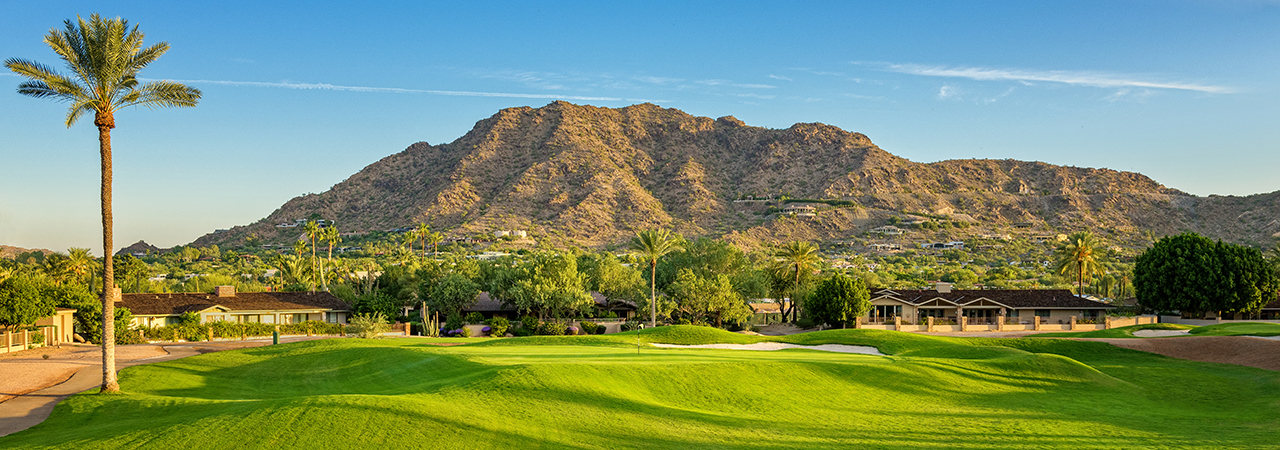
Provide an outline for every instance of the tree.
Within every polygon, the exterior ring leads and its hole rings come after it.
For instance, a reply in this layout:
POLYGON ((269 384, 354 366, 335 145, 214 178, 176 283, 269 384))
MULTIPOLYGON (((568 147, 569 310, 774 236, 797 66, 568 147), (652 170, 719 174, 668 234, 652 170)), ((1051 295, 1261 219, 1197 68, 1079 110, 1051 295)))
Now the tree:
POLYGON ((90 276, 93 271, 98 265, 96 260, 91 254, 89 249, 85 248, 69 248, 68 255, 65 268, 74 278, 78 283, 84 283, 86 278, 90 276))
POLYGON ((1082 296, 1085 277, 1091 278, 1102 273, 1101 261, 1097 254, 1096 247, 1100 244, 1091 232, 1081 231, 1069 235, 1066 241, 1057 248, 1056 255, 1055 272, 1064 275, 1074 275, 1077 283, 1077 294, 1082 296))
POLYGON ((610 304, 605 305, 606 309, 613 307, 617 303, 628 301, 637 303, 643 296, 643 276, 641 272, 633 267, 626 266, 614 255, 608 252, 594 254, 585 254, 579 258, 579 269, 588 275, 588 289, 603 294, 610 304))
POLYGON ((28 326, 45 317, 52 316, 55 312, 55 303, 41 292, 41 283, 29 276, 18 276, 9 278, 0 284, 0 325, 7 331, 20 326, 28 326))
MULTIPOLYGON (((336 226, 331 225, 330 227, 324 228, 321 234, 323 239, 328 245, 328 252, 326 264, 327 267, 333 264, 332 252, 335 245, 342 242, 341 236, 336 226)), ((329 291, 326 274, 322 273, 321 278, 324 287, 323 291, 329 291)))
POLYGON ((310 220, 305 225, 305 233, 309 242, 312 251, 311 260, 312 266, 311 279, 309 285, 309 291, 315 291, 316 284, 316 277, 319 273, 316 251, 316 243, 320 236, 321 230, 319 224, 314 220, 310 220))
POLYGON ((722 274, 706 277, 699 276, 689 269, 682 269, 678 275, 676 281, 670 284, 667 289, 678 306, 678 310, 693 321, 701 321, 707 319, 714 322, 716 326, 721 326, 724 321, 743 322, 750 318, 752 311, 733 287, 728 275, 722 274))
POLYGON ((683 251, 682 239, 677 235, 673 237, 669 230, 660 230, 654 229, 638 232, 636 237, 633 237, 630 246, 634 254, 649 263, 651 275, 650 320, 650 327, 656 327, 656 281, 658 260, 669 254, 683 251))
POLYGON ((417 227, 412 233, 422 242, 422 256, 425 257, 426 255, 427 238, 431 231, 427 224, 420 222, 417 227))
POLYGON ((790 304, 783 312, 784 319, 790 312, 793 321, 798 320, 798 312, 797 305, 800 299, 800 281, 802 272, 811 272, 816 269, 822 259, 817 252, 818 248, 807 241, 795 241, 789 243, 775 252, 774 256, 781 265, 777 269, 794 272, 794 279, 793 290, 790 304))
POLYGON ((1194 233, 1185 233, 1180 235, 1162 238, 1136 259, 1132 281, 1136 295, 1142 307, 1162 311, 1179 311, 1187 315, 1201 315, 1206 312, 1232 313, 1257 311, 1266 303, 1275 299, 1279 285, 1271 267, 1257 249, 1220 242, 1216 242, 1194 233))
MULTIPOLYGON (((143 48, 144 34, 121 18, 105 19, 94 13, 89 20, 64 21, 65 30, 52 29, 43 40, 67 65, 74 75, 68 77, 55 72, 52 68, 33 61, 9 58, 4 64, 9 70, 29 79, 18 86, 18 93, 38 98, 51 98, 71 103, 65 122, 68 127, 73 125, 86 113, 93 112, 99 137, 101 166, 101 205, 104 253, 110 254, 114 249, 113 239, 111 130, 116 126, 114 113, 123 108, 138 105, 150 107, 191 107, 196 105, 201 95, 199 90, 177 83, 166 81, 152 81, 140 85, 137 73, 168 51, 169 45, 163 42, 143 48)), ((111 258, 104 258, 103 271, 103 371, 102 392, 119 391, 114 359, 114 276, 111 258)))
POLYGON ((479 286, 466 276, 456 273, 443 276, 438 282, 423 282, 420 288, 420 295, 432 310, 445 312, 446 316, 459 315, 462 310, 475 304, 480 292, 479 286))
POLYGON ((871 307, 869 290, 862 279, 840 273, 830 277, 822 281, 808 297, 806 304, 807 314, 818 322, 845 327, 867 313, 871 307))
POLYGON ((438 255, 438 244, 444 241, 444 235, 438 232, 430 232, 426 234, 425 241, 433 247, 433 255, 438 255))

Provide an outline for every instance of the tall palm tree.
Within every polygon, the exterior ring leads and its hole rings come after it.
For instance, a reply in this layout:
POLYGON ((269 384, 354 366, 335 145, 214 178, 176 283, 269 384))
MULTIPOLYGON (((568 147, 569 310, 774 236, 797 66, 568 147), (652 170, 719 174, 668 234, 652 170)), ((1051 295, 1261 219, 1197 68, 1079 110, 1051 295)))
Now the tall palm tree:
POLYGON ((1101 261, 1096 249, 1100 243, 1093 234, 1087 231, 1072 233, 1057 249, 1055 269, 1060 275, 1075 275, 1077 283, 1077 295, 1083 294, 1083 282, 1086 277, 1092 277, 1102 272, 1101 261))
POLYGON ((427 237, 431 232, 429 227, 424 222, 420 222, 417 227, 413 232, 422 243, 422 256, 425 257, 426 255, 427 237))
POLYGON ((814 270, 822 259, 818 252, 818 247, 806 241, 794 241, 777 250, 774 255, 787 271, 794 270, 794 278, 793 291, 789 308, 783 313, 784 320, 788 311, 791 313, 793 322, 798 319, 798 297, 800 290, 800 277, 803 272, 814 270))
MULTIPOLYGON (((38 98, 50 98, 68 102, 70 106, 65 122, 69 128, 88 112, 94 113, 94 124, 98 129, 101 165, 101 205, 104 252, 109 256, 113 250, 112 179, 111 129, 115 128, 114 113, 125 107, 137 105, 152 107, 193 107, 202 96, 199 90, 177 83, 165 81, 139 82, 137 73, 169 50, 169 44, 162 42, 143 48, 144 34, 121 18, 105 19, 93 13, 87 22, 82 18, 64 21, 65 30, 52 29, 43 40, 67 65, 73 75, 65 76, 54 71, 51 67, 30 60, 10 59, 5 61, 6 68, 29 79, 18 86, 18 93, 38 98)), ((112 257, 107 256, 103 265, 103 336, 102 340, 103 368, 102 392, 120 391, 115 367, 114 284, 112 257)))
POLYGON ((300 259, 305 251, 307 247, 307 242, 303 239, 299 239, 293 244, 293 248, 298 258, 300 259))
POLYGON ((683 251, 682 239, 677 235, 673 236, 669 230, 662 230, 652 229, 638 232, 636 236, 632 238, 630 246, 633 253, 639 257, 650 263, 651 276, 650 327, 656 327, 656 265, 659 259, 669 254, 683 251))
POLYGON ((309 290, 313 292, 315 291, 316 284, 316 276, 318 272, 316 250, 316 242, 320 235, 321 230, 318 223, 314 220, 309 220, 305 226, 305 233, 310 242, 310 244, 312 251, 311 259, 312 267, 312 276, 309 290))
POLYGON ((438 244, 444 241, 444 235, 438 232, 429 232, 426 237, 426 242, 433 246, 433 255, 438 256, 438 244))
MULTIPOLYGON (((326 263, 326 267, 332 265, 332 252, 335 245, 342 242, 339 231, 335 226, 331 225, 322 231, 322 239, 328 243, 328 255, 326 263)), ((322 282, 324 286, 323 290, 327 292, 329 290, 327 284, 327 276, 322 273, 321 276, 322 282)))

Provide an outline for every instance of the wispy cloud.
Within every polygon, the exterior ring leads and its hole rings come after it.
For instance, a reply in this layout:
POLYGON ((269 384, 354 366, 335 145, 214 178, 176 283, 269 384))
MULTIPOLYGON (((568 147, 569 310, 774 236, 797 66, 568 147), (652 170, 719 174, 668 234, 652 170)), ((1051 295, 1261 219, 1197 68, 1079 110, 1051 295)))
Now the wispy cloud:
POLYGON ((660 102, 652 100, 611 97, 581 96, 554 94, 540 94, 493 92, 438 90, 332 85, 327 83, 264 82, 214 80, 168 80, 176 82, 192 84, 208 84, 244 87, 275 88, 302 90, 323 90, 378 93, 413 94, 423 94, 453 96, 544 99, 557 99, 591 101, 637 101, 660 102))
POLYGON ((956 97, 958 95, 958 91, 953 86, 945 85, 940 88, 939 94, 938 92, 937 97, 939 99, 947 99, 956 97))
POLYGON ((785 76, 782 76, 771 74, 767 77, 774 79, 786 81, 794 81, 793 79, 785 76))
POLYGON ((712 79, 710 80, 703 80, 696 82, 700 84, 712 86, 724 86, 741 88, 762 89, 772 89, 778 87, 776 86, 764 84, 750 84, 736 83, 726 80, 712 79))
POLYGON ((920 76, 959 78, 987 81, 1014 81, 1026 84, 1033 82, 1050 82, 1074 85, 1110 88, 1138 88, 1184 90, 1211 93, 1231 93, 1235 91, 1230 87, 1179 82, 1155 81, 1129 75, 1089 71, 1005 69, 995 68, 933 66, 913 64, 867 63, 855 62, 855 64, 873 64, 882 66, 889 71, 920 76))

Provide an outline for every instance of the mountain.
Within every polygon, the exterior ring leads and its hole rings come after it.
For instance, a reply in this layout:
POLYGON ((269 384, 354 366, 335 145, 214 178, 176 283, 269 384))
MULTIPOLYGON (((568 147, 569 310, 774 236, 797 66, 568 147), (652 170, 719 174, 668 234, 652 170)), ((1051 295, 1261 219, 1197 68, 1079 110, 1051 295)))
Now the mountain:
POLYGON ((298 229, 275 227, 314 215, 336 220, 343 232, 393 229, 423 222, 458 235, 522 228, 551 243, 597 246, 626 241, 639 228, 670 227, 689 236, 722 235, 745 246, 790 239, 844 239, 908 213, 973 223, 972 232, 1014 229, 1040 233, 1090 229, 1124 243, 1187 230, 1235 242, 1262 244, 1280 230, 1280 192, 1241 197, 1197 197, 1165 186, 1139 173, 1011 160, 953 160, 930 163, 915 163, 878 148, 867 136, 820 123, 799 123, 785 129, 756 128, 730 116, 713 119, 645 103, 616 109, 555 102, 540 108, 509 108, 478 122, 471 131, 454 142, 432 146, 423 141, 374 163, 323 193, 296 197, 259 222, 200 237, 194 245, 239 243, 252 232, 268 243, 296 240, 298 229), (846 201, 821 209, 815 218, 788 218, 775 213, 781 203, 734 202, 745 195, 846 201))
POLYGON ((14 259, 23 253, 32 252, 39 252, 47 256, 48 254, 56 253, 52 250, 46 249, 30 249, 19 247, 4 245, 0 245, 0 258, 14 259))
POLYGON ((144 255, 163 252, 169 249, 162 249, 149 244, 142 240, 137 242, 121 249, 116 252, 116 255, 123 255, 144 254, 144 255))

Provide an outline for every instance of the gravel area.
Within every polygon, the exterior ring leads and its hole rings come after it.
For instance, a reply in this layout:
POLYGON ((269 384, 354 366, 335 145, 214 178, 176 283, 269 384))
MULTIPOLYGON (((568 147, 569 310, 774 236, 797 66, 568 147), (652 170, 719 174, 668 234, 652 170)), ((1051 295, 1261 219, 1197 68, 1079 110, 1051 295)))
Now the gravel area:
POLYGON ((656 343, 650 344, 656 347, 686 349, 720 349, 766 351, 772 351, 786 349, 797 349, 816 350, 834 352, 886 356, 874 347, 836 344, 826 344, 810 346, 771 342, 766 342, 745 345, 741 344, 711 344, 689 345, 662 344, 656 343))
POLYGON ((1163 355, 1175 358, 1198 361, 1241 365, 1271 370, 1280 371, 1280 340, 1261 339, 1257 337, 1235 336, 1190 336, 1170 339, 1081 339, 1109 343, 1116 346, 1163 355))

